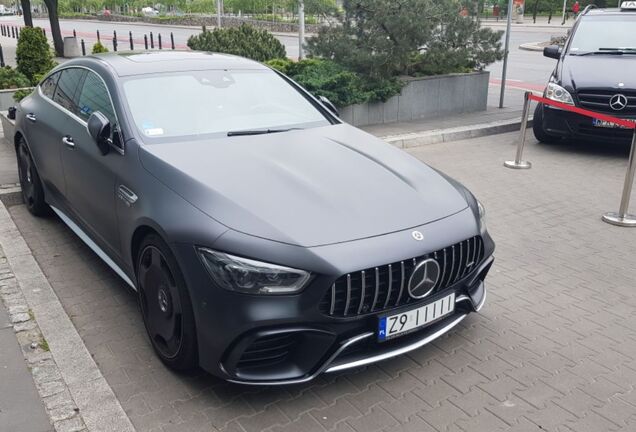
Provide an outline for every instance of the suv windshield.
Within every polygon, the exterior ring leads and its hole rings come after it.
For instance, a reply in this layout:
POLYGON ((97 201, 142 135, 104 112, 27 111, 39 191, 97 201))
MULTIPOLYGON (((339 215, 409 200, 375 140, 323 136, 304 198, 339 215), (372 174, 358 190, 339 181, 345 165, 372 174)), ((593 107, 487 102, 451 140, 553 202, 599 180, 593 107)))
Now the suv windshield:
POLYGON ((574 55, 592 52, 605 51, 610 51, 614 49, 632 48, 636 50, 636 14, 627 14, 620 16, 616 15, 604 16, 595 15, 583 16, 572 39, 570 46, 569 53, 574 55))
POLYGON ((309 100, 277 74, 270 70, 204 70, 155 75, 147 75, 132 77, 124 82, 123 89, 134 121, 140 132, 152 140, 179 137, 193 139, 220 134, 226 135, 230 132, 257 130, 282 130, 330 125, 329 121, 309 100))

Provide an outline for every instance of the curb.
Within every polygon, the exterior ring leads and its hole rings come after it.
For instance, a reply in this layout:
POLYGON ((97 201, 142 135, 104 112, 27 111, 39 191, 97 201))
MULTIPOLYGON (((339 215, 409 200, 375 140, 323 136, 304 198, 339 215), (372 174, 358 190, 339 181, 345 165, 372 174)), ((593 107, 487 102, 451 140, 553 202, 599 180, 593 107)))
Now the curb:
MULTIPOLYGON (((452 128, 435 130, 398 135, 385 136, 380 138, 387 142, 400 148, 410 148, 440 143, 467 139, 518 131, 521 126, 521 118, 497 121, 493 122, 452 128)), ((532 115, 528 121, 527 126, 532 127, 532 115)))
MULTIPOLYGON (((3 301, 20 302, 22 315, 15 317, 15 323, 32 322, 30 330, 36 330, 41 339, 45 341, 49 351, 38 353, 48 363, 37 366, 24 350, 25 356, 30 363, 33 378, 56 432, 78 431, 97 432, 135 432, 134 427, 92 357, 15 224, 4 204, 0 202, 0 245, 12 276, 13 286, 2 286, 3 301), (61 396, 65 396, 63 401, 59 400, 61 396), (25 307, 30 313, 24 313, 25 307)), ((1 195, 5 198, 14 199, 19 192, 12 190, 1 195)), ((18 336, 21 331, 16 324, 14 328, 18 336)))
POLYGON ((532 42, 528 43, 520 44, 519 49, 527 51, 531 51, 542 52, 544 48, 538 44, 542 43, 540 42, 532 42))

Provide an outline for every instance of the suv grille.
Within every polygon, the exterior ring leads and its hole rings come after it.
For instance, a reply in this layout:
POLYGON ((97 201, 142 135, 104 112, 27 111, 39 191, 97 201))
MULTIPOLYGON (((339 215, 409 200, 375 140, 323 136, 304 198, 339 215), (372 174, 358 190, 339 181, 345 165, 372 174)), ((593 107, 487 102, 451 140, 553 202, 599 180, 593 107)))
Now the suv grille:
POLYGON ((476 269, 484 254, 483 241, 479 235, 440 250, 415 258, 347 274, 338 278, 324 296, 319 306, 322 313, 335 317, 348 317, 380 312, 417 301, 411 298, 407 287, 410 276, 417 263, 428 258, 434 258, 440 266, 440 276, 432 292, 438 292, 456 283, 476 269))
POLYGON ((578 97, 581 107, 593 111, 611 113, 619 116, 636 114, 636 91, 632 90, 626 90, 622 89, 618 90, 606 90, 582 89, 578 91, 578 97), (617 94, 622 94, 627 97, 628 105, 623 110, 617 111, 610 107, 610 99, 617 94))

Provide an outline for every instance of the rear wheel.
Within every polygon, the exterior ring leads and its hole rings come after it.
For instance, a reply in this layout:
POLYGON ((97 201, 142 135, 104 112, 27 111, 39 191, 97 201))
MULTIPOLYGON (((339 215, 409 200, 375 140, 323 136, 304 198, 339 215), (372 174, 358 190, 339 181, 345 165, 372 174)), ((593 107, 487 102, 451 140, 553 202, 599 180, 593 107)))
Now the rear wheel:
POLYGON ((44 199, 44 193, 41 181, 27 145, 23 138, 20 139, 16 149, 19 181, 23 200, 29 212, 35 216, 44 216, 49 214, 50 208, 46 203, 44 199))
POLYGON ((550 135, 546 132, 543 126, 543 114, 544 108, 542 104, 539 104, 535 109, 533 121, 533 131, 536 139, 543 143, 549 144, 553 144, 561 141, 561 138, 550 135))
POLYGON ((155 234, 148 234, 141 243, 137 260, 137 273, 139 302, 145 326, 153 347, 160 359, 169 367, 176 370, 188 370, 197 367, 197 349, 196 332, 191 302, 183 276, 177 262, 168 246, 162 238, 155 234))

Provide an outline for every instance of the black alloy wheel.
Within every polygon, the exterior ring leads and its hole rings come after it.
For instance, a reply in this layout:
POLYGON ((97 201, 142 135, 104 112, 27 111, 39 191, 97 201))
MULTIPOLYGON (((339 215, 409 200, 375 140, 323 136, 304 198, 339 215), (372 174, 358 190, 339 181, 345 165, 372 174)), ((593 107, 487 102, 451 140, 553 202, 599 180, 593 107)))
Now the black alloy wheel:
POLYGON ((29 212, 35 216, 44 216, 49 214, 50 209, 44 199, 44 192, 40 178, 26 143, 22 137, 16 148, 17 157, 18 173, 22 196, 24 202, 29 212))
POLYGON ((157 234, 151 234, 145 238, 141 245, 137 263, 138 297, 145 326, 153 347, 162 361, 171 368, 178 370, 186 370, 194 368, 197 362, 196 335, 192 307, 182 274, 174 257, 167 245, 157 234))

